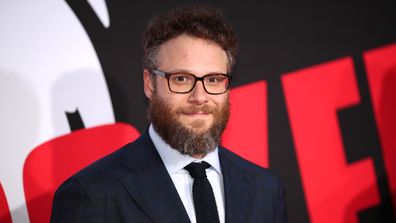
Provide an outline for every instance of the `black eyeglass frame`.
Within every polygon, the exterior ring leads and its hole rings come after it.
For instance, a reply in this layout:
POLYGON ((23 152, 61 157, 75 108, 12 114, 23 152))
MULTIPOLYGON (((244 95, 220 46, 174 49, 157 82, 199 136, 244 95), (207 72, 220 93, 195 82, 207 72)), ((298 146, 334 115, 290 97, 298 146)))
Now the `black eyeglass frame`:
POLYGON ((169 90, 174 93, 185 94, 190 93, 194 88, 197 82, 197 81, 201 81, 203 87, 206 93, 213 95, 218 95, 226 93, 228 91, 232 77, 230 74, 216 73, 211 73, 201 76, 203 77, 198 77, 193 74, 185 72, 174 72, 170 73, 162 71, 157 69, 155 69, 151 70, 152 73, 166 78, 167 80, 169 90), (194 83, 189 91, 183 92, 173 91, 171 88, 169 80, 169 77, 175 74, 187 74, 193 76, 195 80, 194 79, 194 83), (215 93, 209 92, 208 91, 205 86, 204 80, 207 76, 211 76, 212 75, 221 75, 227 78, 228 80, 227 85, 224 91, 219 93, 215 93))

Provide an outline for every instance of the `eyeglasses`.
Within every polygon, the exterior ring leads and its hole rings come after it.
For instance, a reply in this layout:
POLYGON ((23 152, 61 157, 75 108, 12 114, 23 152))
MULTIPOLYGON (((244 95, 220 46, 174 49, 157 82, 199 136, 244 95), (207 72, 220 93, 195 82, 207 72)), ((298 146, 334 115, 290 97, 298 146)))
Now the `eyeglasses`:
POLYGON ((214 73, 207 74, 201 77, 198 77, 192 74, 184 72, 179 72, 169 73, 159 70, 155 69, 151 72, 158 75, 167 78, 168 86, 170 91, 176 93, 180 93, 182 94, 191 92, 195 86, 197 81, 201 81, 205 90, 209 94, 216 95, 225 93, 229 89, 229 84, 232 78, 232 76, 228 74, 214 73))

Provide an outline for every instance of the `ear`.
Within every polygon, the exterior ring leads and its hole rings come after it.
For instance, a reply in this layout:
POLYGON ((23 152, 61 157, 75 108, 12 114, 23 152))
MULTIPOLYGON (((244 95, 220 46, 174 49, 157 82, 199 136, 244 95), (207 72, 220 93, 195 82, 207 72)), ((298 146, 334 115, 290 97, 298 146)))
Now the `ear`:
POLYGON ((152 99, 152 96, 154 92, 154 84, 150 76, 150 73, 148 69, 144 69, 143 73, 144 87, 144 91, 147 98, 152 99))

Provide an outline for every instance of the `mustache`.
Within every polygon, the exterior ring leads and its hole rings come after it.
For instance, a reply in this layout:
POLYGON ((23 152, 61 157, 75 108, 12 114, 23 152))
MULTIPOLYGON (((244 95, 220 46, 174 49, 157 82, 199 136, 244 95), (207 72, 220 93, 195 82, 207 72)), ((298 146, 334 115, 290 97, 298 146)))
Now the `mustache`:
POLYGON ((202 106, 190 106, 177 109, 176 112, 177 114, 188 113, 195 113, 199 112, 208 113, 214 113, 216 110, 217 109, 208 105, 204 105, 202 106))

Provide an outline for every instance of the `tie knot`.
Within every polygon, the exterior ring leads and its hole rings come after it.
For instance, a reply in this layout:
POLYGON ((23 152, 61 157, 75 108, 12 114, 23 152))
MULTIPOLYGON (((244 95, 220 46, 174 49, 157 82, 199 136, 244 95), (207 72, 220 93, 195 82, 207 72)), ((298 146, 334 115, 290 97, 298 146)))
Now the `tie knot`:
POLYGON ((194 162, 191 163, 185 167, 183 168, 186 169, 188 171, 192 178, 196 179, 197 178, 206 178, 206 169, 210 167, 210 163, 209 165, 208 163, 203 161, 203 162, 198 163, 194 162))

